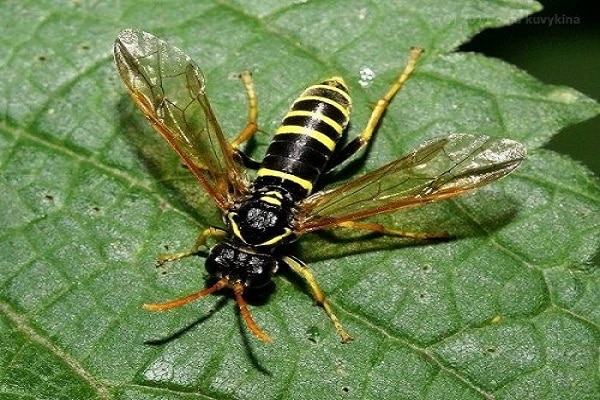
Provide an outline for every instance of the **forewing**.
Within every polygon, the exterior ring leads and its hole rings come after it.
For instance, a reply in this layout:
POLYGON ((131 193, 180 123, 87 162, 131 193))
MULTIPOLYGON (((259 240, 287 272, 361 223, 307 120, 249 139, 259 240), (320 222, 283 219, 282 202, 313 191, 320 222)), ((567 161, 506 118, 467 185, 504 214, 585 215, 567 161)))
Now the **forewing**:
POLYGON ((175 150, 221 209, 226 210, 247 189, 243 172, 233 158, 233 150, 225 138, 216 120, 205 94, 205 86, 203 74, 193 60, 179 49, 148 33, 134 30, 124 30, 118 35, 114 45, 114 58, 120 75, 132 98, 154 127, 175 150))
POLYGON ((434 201, 455 196, 494 181, 506 175, 518 167, 526 153, 525 148, 518 142, 508 139, 496 139, 485 136, 462 134, 454 135, 427 143, 399 159, 371 172, 331 190, 315 193, 299 205, 296 226, 298 233, 327 228, 343 222, 357 220, 374 215, 420 205, 434 201))

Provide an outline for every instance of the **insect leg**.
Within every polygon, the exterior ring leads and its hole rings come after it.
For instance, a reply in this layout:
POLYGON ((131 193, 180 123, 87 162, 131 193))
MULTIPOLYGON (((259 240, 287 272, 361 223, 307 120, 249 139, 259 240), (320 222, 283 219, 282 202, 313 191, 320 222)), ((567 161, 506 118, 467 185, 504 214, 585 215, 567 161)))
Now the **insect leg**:
POLYGON ((393 83, 384 96, 378 100, 373 109, 370 117, 364 129, 360 135, 343 147, 328 166, 329 169, 333 168, 342 163, 367 145, 387 108, 394 97, 404 85, 414 70, 418 59, 424 50, 417 47, 413 47, 406 65, 403 71, 393 83))
POLYGON ((161 266, 165 263, 177 260, 196 254, 199 250, 199 248, 205 244, 207 238, 212 237, 223 238, 227 235, 227 231, 219 228, 213 227, 209 227, 201 232, 198 236, 193 246, 188 251, 165 255, 163 255, 157 258, 157 266, 161 266))
POLYGON ((411 232, 402 230, 387 228, 383 225, 374 223, 351 221, 344 221, 346 222, 341 222, 335 225, 337 227, 361 230, 365 230, 383 234, 386 235, 396 236, 421 240, 434 239, 443 239, 449 237, 445 232, 411 232))
POLYGON ((246 126, 244 128, 239 134, 237 138, 232 141, 231 144, 234 150, 238 151, 240 145, 252 137, 258 130, 257 115, 258 117, 258 105, 257 98, 250 71, 244 71, 239 74, 239 77, 245 87, 248 104, 248 110, 246 126))
POLYGON ((261 340, 265 342, 271 343, 272 339, 265 332, 261 330, 255 322, 250 312, 247 307, 247 304, 245 300, 242 295, 243 295, 244 286, 241 283, 237 282, 233 284, 233 289, 236 302, 240 310, 241 315, 245 323, 251 332, 257 337, 261 340))
POLYGON ((342 339, 342 343, 346 343, 352 340, 351 336, 347 333, 331 308, 323 292, 319 286, 314 276, 308 267, 300 260, 287 256, 282 259, 291 269, 294 272, 302 278, 308 286, 315 302, 323 308, 333 324, 335 329, 342 339))
POLYGON ((258 102, 250 71, 243 71, 238 76, 242 82, 245 88, 248 104, 248 110, 246 126, 231 143, 234 152, 243 166, 247 168, 256 170, 260 167, 260 163, 246 155, 239 147, 253 136, 258 130, 258 124, 257 120, 258 114, 258 102))
POLYGON ((143 304, 143 308, 150 311, 162 311, 182 306, 201 297, 203 297, 213 293, 227 286, 228 282, 226 278, 222 278, 214 284, 214 285, 191 294, 180 298, 161 303, 143 304))

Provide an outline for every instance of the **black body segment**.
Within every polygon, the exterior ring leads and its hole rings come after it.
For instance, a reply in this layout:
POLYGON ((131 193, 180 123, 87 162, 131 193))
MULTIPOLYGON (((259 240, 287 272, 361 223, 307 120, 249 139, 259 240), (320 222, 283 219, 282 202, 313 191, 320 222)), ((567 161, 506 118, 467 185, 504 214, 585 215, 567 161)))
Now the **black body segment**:
POLYGON ((348 122, 351 104, 347 86, 341 78, 334 77, 309 87, 299 96, 283 119, 282 123, 277 130, 258 171, 252 190, 259 191, 264 188, 285 190, 293 202, 301 200, 311 193, 315 183, 324 170, 348 122))
POLYGON ((239 247, 227 241, 223 241, 214 246, 211 250, 205 264, 206 269, 211 277, 219 279, 225 278, 229 281, 234 282, 241 282, 245 287, 254 288, 259 288, 267 285, 278 268, 278 263, 273 255, 253 251, 239 247))

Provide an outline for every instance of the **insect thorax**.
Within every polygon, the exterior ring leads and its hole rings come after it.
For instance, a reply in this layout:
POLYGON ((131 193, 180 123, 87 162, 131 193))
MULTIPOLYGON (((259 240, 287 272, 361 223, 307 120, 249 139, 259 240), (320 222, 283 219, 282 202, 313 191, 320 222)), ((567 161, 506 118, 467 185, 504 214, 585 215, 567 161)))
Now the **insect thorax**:
POLYGON ((241 282, 245 287, 256 288, 266 285, 278 268, 277 257, 272 254, 276 247, 290 242, 296 239, 291 225, 293 217, 293 202, 289 194, 283 194, 279 191, 267 188, 260 190, 253 190, 249 198, 241 202, 231 210, 225 213, 224 217, 232 236, 212 248, 206 261, 206 271, 214 278, 225 278, 230 282, 241 282))
POLYGON ((290 243, 296 239, 292 228, 294 203, 290 195, 275 189, 263 188, 259 190, 253 190, 251 197, 238 205, 232 210, 225 214, 226 223, 229 225, 235 241, 239 241, 241 245, 248 246, 262 252, 269 252, 274 248, 280 245, 290 243))

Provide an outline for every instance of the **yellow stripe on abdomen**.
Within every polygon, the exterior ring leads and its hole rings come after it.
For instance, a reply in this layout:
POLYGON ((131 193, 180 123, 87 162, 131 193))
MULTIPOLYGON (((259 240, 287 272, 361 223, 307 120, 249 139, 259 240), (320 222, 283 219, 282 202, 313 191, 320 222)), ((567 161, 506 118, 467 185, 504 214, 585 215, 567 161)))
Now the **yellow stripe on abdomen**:
POLYGON ((257 172, 257 177, 269 176, 291 181, 299 185, 310 193, 311 189, 312 191, 313 183, 308 180, 299 177, 291 174, 280 171, 270 169, 266 168, 260 168, 257 172))
POLYGON ((333 151, 337 143, 326 135, 316 130, 311 129, 307 127, 291 125, 281 125, 277 130, 274 135, 296 134, 305 135, 313 138, 325 146, 329 151, 333 151))
MULTIPOLYGON (((351 105, 347 87, 341 78, 334 77, 309 87, 296 99, 277 130, 268 148, 254 183, 254 187, 267 189, 274 188, 291 196, 293 201, 298 201, 310 194, 316 181, 326 168, 348 122, 351 105)), ((277 203, 276 199, 266 198, 273 204, 277 203)))

